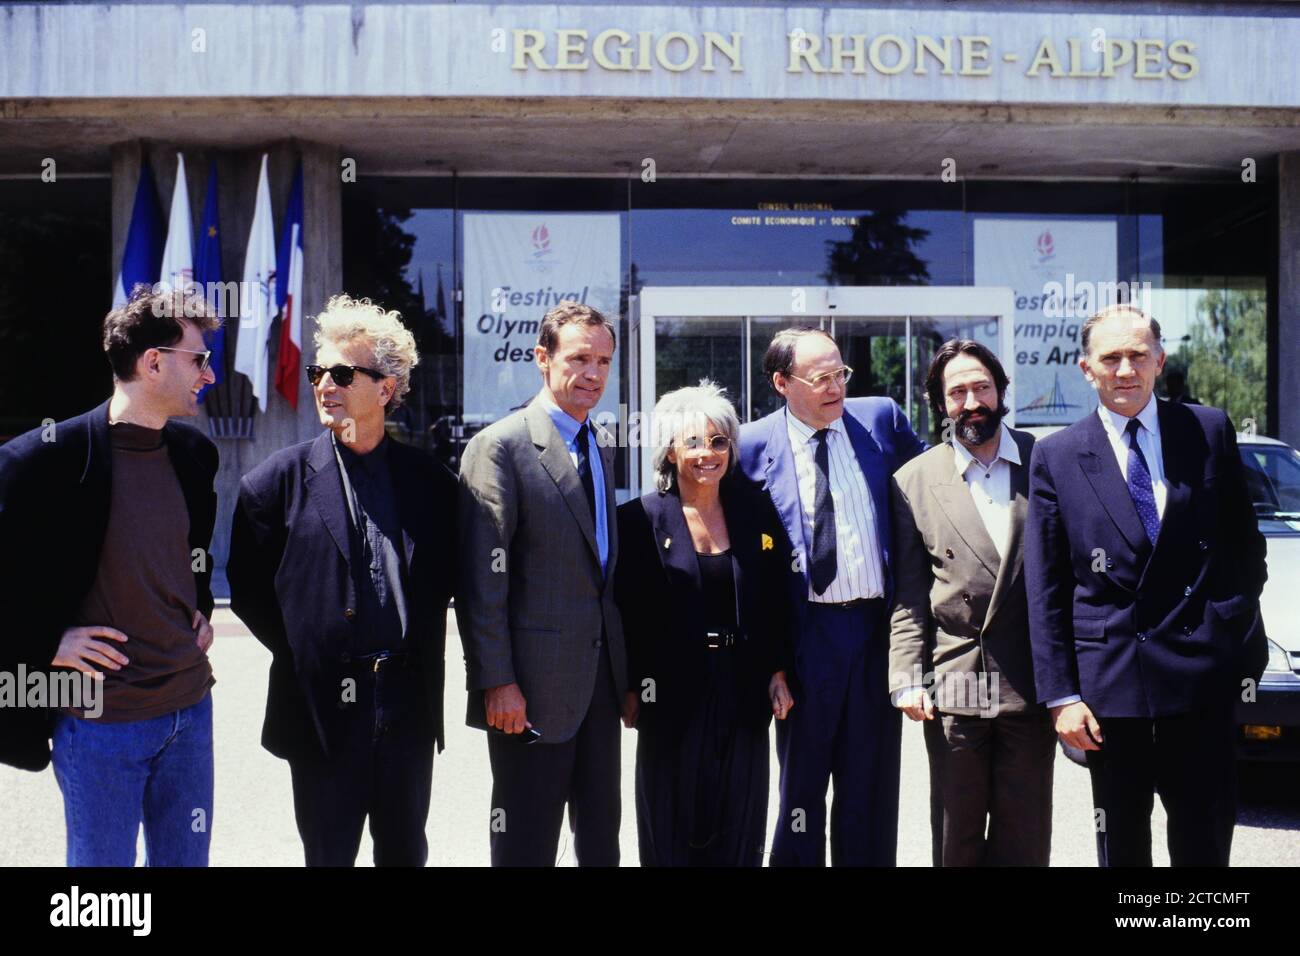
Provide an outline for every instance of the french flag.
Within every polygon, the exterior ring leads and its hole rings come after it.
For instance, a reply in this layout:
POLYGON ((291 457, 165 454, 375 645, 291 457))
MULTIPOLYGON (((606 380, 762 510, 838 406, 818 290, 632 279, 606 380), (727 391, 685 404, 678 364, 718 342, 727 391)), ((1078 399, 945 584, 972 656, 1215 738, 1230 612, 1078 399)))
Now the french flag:
POLYGON ((301 364, 303 260, 303 168, 300 160, 292 187, 277 254, 277 308, 282 321, 275 380, 276 388, 296 410, 298 403, 301 364))

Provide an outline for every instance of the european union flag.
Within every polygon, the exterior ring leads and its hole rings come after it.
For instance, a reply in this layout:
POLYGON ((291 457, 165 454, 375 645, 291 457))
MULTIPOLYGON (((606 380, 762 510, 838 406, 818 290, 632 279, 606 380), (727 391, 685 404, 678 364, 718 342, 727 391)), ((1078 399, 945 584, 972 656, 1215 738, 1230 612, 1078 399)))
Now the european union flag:
MULTIPOLYGON (((227 297, 214 291, 221 282, 223 273, 218 215, 218 184, 216 163, 210 165, 210 171, 194 260, 194 278, 209 305, 227 303, 227 297)), ((226 326, 227 316, 221 315, 222 325, 216 331, 205 333, 206 346, 213 351, 210 366, 215 377, 215 384, 220 384, 224 377, 226 326)), ((204 387, 198 398, 201 403, 212 385, 204 387)))

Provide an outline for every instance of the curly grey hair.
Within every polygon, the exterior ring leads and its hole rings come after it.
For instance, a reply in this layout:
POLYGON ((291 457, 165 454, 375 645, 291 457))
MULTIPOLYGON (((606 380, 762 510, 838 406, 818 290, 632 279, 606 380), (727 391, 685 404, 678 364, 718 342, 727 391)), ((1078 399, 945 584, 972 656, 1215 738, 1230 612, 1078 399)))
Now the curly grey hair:
POLYGON ((379 371, 396 379, 396 388, 385 410, 390 413, 399 407, 410 390, 411 371, 419 362, 418 348, 413 334, 402 324, 399 311, 387 311, 367 298, 356 299, 346 294, 332 296, 325 308, 316 318, 315 344, 318 350, 326 343, 344 345, 363 340, 373 354, 373 366, 379 371))
POLYGON ((698 386, 683 387, 666 394, 660 398, 652 413, 652 425, 655 442, 652 464, 657 489, 662 493, 670 492, 676 484, 677 467, 667 457, 670 448, 684 436, 686 428, 695 426, 702 421, 710 422, 731 441, 731 452, 728 464, 728 474, 737 468, 739 432, 738 416, 724 389, 708 379, 702 379, 698 386))

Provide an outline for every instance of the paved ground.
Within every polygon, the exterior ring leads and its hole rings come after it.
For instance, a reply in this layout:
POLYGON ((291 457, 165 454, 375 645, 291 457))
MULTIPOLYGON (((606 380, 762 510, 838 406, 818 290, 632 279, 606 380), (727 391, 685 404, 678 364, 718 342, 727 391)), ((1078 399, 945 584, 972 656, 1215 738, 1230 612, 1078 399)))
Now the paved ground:
MULTIPOLYGON (((218 683, 214 689, 216 732, 216 790, 212 851, 212 865, 298 866, 303 862, 292 815, 288 766, 259 747, 269 655, 227 610, 219 609, 214 620, 219 636, 212 653, 218 683)), ((453 630, 448 641, 449 678, 447 692, 448 746, 435 764, 433 802, 428 828, 431 865, 485 865, 488 859, 488 818, 490 779, 484 735, 463 725, 465 696, 459 639, 453 630)), ((1243 798, 1232 858, 1235 865, 1300 866, 1300 767, 1250 767, 1243 774, 1243 798)), ((65 849, 61 797, 51 771, 32 775, 0 766, 0 865, 63 865, 65 849)), ((1055 770, 1053 866, 1093 866, 1095 862, 1087 772, 1058 755, 1055 770)), ((920 728, 904 721, 899 865, 929 866, 928 773, 920 728)), ((622 837, 624 865, 636 864, 636 825, 631 803, 635 731, 624 731, 624 821, 622 837)), ((1157 800, 1155 844, 1158 864, 1166 866, 1163 814, 1157 800)), ((774 755, 770 819, 776 815, 776 763, 774 755)), ((362 845, 360 862, 370 863, 369 837, 362 845)), ((561 862, 572 865, 573 855, 566 843, 561 862)))

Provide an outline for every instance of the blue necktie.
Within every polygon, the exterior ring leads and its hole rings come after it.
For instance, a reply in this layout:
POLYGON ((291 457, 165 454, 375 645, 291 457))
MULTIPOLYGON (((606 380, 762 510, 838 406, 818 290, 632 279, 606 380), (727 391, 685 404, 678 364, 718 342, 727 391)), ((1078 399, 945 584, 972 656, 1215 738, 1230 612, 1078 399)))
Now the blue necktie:
POLYGON ((1129 440, 1129 452, 1127 462, 1127 482, 1129 491, 1149 540, 1154 544, 1159 531, 1160 521, 1154 496, 1151 475, 1145 458, 1138 442, 1138 432, 1142 425, 1136 418, 1131 418, 1126 429, 1129 440))

